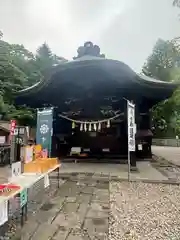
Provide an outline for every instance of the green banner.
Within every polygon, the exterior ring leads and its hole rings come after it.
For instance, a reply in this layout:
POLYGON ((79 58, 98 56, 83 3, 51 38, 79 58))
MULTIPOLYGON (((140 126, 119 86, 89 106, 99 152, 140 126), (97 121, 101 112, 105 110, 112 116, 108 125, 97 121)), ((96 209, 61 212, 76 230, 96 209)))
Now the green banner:
POLYGON ((21 192, 20 193, 20 205, 22 208, 25 204, 26 205, 28 199, 27 196, 27 189, 25 189, 21 192))
POLYGON ((36 139, 36 144, 41 144, 43 150, 48 150, 48 155, 52 154, 51 153, 51 142, 52 134, 53 128, 52 130, 53 118, 53 110, 52 108, 48 108, 41 111, 39 109, 37 112, 37 122, 36 139))

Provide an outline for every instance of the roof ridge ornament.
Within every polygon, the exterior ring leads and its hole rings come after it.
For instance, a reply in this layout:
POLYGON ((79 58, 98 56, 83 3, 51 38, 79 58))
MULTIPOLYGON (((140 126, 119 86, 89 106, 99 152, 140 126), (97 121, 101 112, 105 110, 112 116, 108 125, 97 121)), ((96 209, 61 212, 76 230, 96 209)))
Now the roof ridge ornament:
POLYGON ((73 60, 80 58, 84 56, 92 56, 96 57, 105 58, 105 55, 100 53, 100 47, 98 45, 94 45, 91 41, 86 41, 88 42, 85 42, 83 46, 80 46, 77 50, 77 56, 72 58, 74 59, 73 60))

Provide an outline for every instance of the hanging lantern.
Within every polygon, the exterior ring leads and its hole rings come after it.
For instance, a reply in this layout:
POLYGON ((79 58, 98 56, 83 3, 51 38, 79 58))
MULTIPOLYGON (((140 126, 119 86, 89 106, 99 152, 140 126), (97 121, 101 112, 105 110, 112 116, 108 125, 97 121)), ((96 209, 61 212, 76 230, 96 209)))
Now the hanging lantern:
POLYGON ((107 123, 107 128, 110 128, 110 120, 108 120, 107 123))
POLYGON ((83 131, 83 124, 81 122, 80 127, 80 131, 83 131))
POLYGON ((72 125, 72 129, 76 128, 75 127, 75 122, 73 120, 72 125))
POLYGON ((93 125, 94 131, 97 131, 97 126, 95 122, 93 125))
POLYGON ((101 129, 101 123, 99 121, 98 127, 98 131, 102 130, 101 129))
POLYGON ((89 125, 89 129, 87 130, 92 131, 92 126, 90 122, 89 125))
POLYGON ((87 129, 87 125, 88 124, 84 123, 84 130, 86 133, 87 129))

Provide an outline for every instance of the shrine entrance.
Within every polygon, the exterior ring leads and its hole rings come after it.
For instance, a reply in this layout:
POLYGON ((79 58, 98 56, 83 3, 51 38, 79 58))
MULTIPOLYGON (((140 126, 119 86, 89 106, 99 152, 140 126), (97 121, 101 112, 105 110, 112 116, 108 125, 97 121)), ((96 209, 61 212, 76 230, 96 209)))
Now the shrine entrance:
POLYGON ((54 127, 54 142, 56 146, 56 152, 54 148, 54 154, 63 157, 68 158, 75 157, 83 159, 83 158, 106 159, 104 158, 115 159, 127 159, 127 125, 126 118, 124 113, 117 113, 112 117, 99 120, 88 120, 86 117, 86 120, 77 120, 70 118, 68 118, 61 114, 59 114, 60 119, 56 119, 56 123, 54 127), (58 126, 64 126, 63 134, 58 126))

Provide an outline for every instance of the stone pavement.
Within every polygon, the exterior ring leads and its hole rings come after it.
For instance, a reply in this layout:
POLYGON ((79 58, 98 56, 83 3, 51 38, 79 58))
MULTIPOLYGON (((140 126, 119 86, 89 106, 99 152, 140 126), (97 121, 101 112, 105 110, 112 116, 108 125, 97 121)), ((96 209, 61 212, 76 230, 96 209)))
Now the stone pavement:
POLYGON ((160 146, 152 146, 152 150, 153 154, 159 157, 162 157, 168 161, 178 166, 180 166, 180 147, 176 147, 160 146))
MULTIPOLYGON (((62 166, 60 170, 60 173, 64 174, 73 173, 87 173, 102 174, 106 175, 110 177, 118 177, 122 179, 127 179, 128 177, 128 165, 126 164, 117 164, 97 163, 81 163, 80 161, 76 163, 62 163, 62 166)), ((144 179, 161 181, 162 180, 167 180, 167 178, 153 167, 152 166, 150 162, 146 161, 145 162, 141 161, 142 162, 137 162, 137 166, 138 170, 137 172, 132 172, 131 174, 131 178, 132 180, 137 179, 144 179)), ((11 170, 9 166, 1 168, 0 169, 0 184, 7 182, 9 177, 11 173, 11 170)))
POLYGON ((84 173, 76 175, 76 180, 69 180, 65 182, 51 199, 43 205, 39 211, 31 216, 21 231, 21 237, 18 239, 25 240, 49 240, 47 239, 56 240, 81 240, 104 239, 108 239, 108 233, 109 203, 109 181, 98 181, 93 178, 93 174, 82 174, 84 173))
MULTIPOLYGON (((18 229, 18 236, 13 240, 56 240, 60 239, 65 240, 83 240, 108 239, 108 230, 110 211, 110 203, 109 182, 115 178, 127 179, 127 165, 119 164, 105 164, 73 163, 63 163, 60 172, 60 177, 64 180, 60 188, 50 198, 43 202, 41 207, 35 212, 30 215, 27 222, 22 229, 18 229)), ((138 162, 138 172, 130 174, 132 179, 166 180, 167 178, 154 168, 153 168, 149 162, 138 162)))
MULTIPOLYGON (((121 179, 128 179, 128 165, 126 164, 116 164, 96 163, 83 163, 77 162, 79 163, 62 163, 62 168, 61 166, 60 172, 61 174, 76 173, 87 173, 102 174, 108 176, 109 178, 113 178, 115 177, 121 179)), ((131 179, 134 180, 138 179, 143 180, 151 180, 156 181, 154 180, 160 181, 169 179, 166 177, 151 165, 151 163, 147 161, 142 161, 137 163, 138 172, 131 172, 131 179)))

